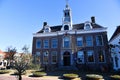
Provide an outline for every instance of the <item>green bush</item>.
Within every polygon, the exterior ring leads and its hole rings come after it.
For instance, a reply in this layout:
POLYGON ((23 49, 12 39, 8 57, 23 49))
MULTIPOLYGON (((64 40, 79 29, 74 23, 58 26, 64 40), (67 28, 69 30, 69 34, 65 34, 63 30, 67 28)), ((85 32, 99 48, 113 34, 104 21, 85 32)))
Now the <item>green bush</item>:
POLYGON ((99 80, 103 79, 103 76, 95 74, 88 74, 87 76, 86 74, 86 79, 89 80, 99 80))
POLYGON ((5 74, 10 72, 11 71, 5 70, 0 70, 0 74, 5 74))
POLYGON ((77 75, 79 74, 75 74, 71 73, 69 74, 63 74, 63 77, 65 78, 72 79, 80 77, 77 75))
POLYGON ((120 80, 120 75, 111 75, 110 78, 112 80, 120 80))
POLYGON ((37 72, 33 72, 33 76, 36 77, 40 77, 48 75, 44 72, 36 71, 37 72))

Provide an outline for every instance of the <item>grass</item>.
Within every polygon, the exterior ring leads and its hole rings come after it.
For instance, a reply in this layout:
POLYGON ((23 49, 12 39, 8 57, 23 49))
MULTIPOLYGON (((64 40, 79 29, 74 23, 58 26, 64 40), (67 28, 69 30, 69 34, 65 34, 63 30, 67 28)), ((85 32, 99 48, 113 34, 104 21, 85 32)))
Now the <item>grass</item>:
POLYGON ((8 70, 0 70, 0 74, 5 74, 11 72, 8 70))
POLYGON ((66 78, 72 79, 77 78, 80 76, 77 74, 70 73, 68 74, 63 74, 63 77, 66 78))

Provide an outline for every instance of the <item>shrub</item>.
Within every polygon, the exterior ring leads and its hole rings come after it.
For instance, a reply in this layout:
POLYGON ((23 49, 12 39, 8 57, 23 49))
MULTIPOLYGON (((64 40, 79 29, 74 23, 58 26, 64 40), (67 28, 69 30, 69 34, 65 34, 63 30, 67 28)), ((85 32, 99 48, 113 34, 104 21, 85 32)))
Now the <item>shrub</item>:
POLYGON ((5 74, 10 72, 11 71, 5 70, 0 70, 0 74, 5 74))
MULTIPOLYGON (((14 75, 18 75, 18 74, 17 70, 15 73, 14 71, 14 75)), ((25 75, 26 73, 27 72, 23 72, 22 75, 25 75)))
POLYGON ((87 76, 86 74, 86 79, 89 80, 99 80, 103 79, 103 76, 94 74, 88 74, 87 76))
POLYGON ((37 72, 33 72, 33 76, 36 77, 41 77, 47 75, 45 72, 35 71, 37 72))
POLYGON ((112 80, 120 80, 120 75, 111 75, 110 78, 112 80))
POLYGON ((63 77, 65 78, 72 79, 80 77, 77 75, 79 74, 75 74, 71 73, 69 74, 63 74, 63 77))

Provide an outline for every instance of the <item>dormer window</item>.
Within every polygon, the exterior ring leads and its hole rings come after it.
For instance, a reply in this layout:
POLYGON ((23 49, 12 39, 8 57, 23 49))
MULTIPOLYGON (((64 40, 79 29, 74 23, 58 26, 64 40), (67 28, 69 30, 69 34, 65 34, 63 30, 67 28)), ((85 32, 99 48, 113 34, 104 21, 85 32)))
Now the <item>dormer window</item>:
POLYGON ((51 30, 49 26, 45 26, 44 32, 50 32, 51 30))
POLYGON ((87 21, 86 23, 85 21, 84 28, 86 30, 92 29, 91 23, 87 21))

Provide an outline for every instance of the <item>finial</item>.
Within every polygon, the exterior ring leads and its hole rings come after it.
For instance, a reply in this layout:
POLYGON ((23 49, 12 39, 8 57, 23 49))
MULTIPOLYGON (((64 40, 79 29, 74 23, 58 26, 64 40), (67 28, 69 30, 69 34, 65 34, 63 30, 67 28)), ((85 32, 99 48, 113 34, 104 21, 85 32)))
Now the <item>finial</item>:
POLYGON ((68 1, 70 0, 66 0, 66 7, 68 7, 68 1))

